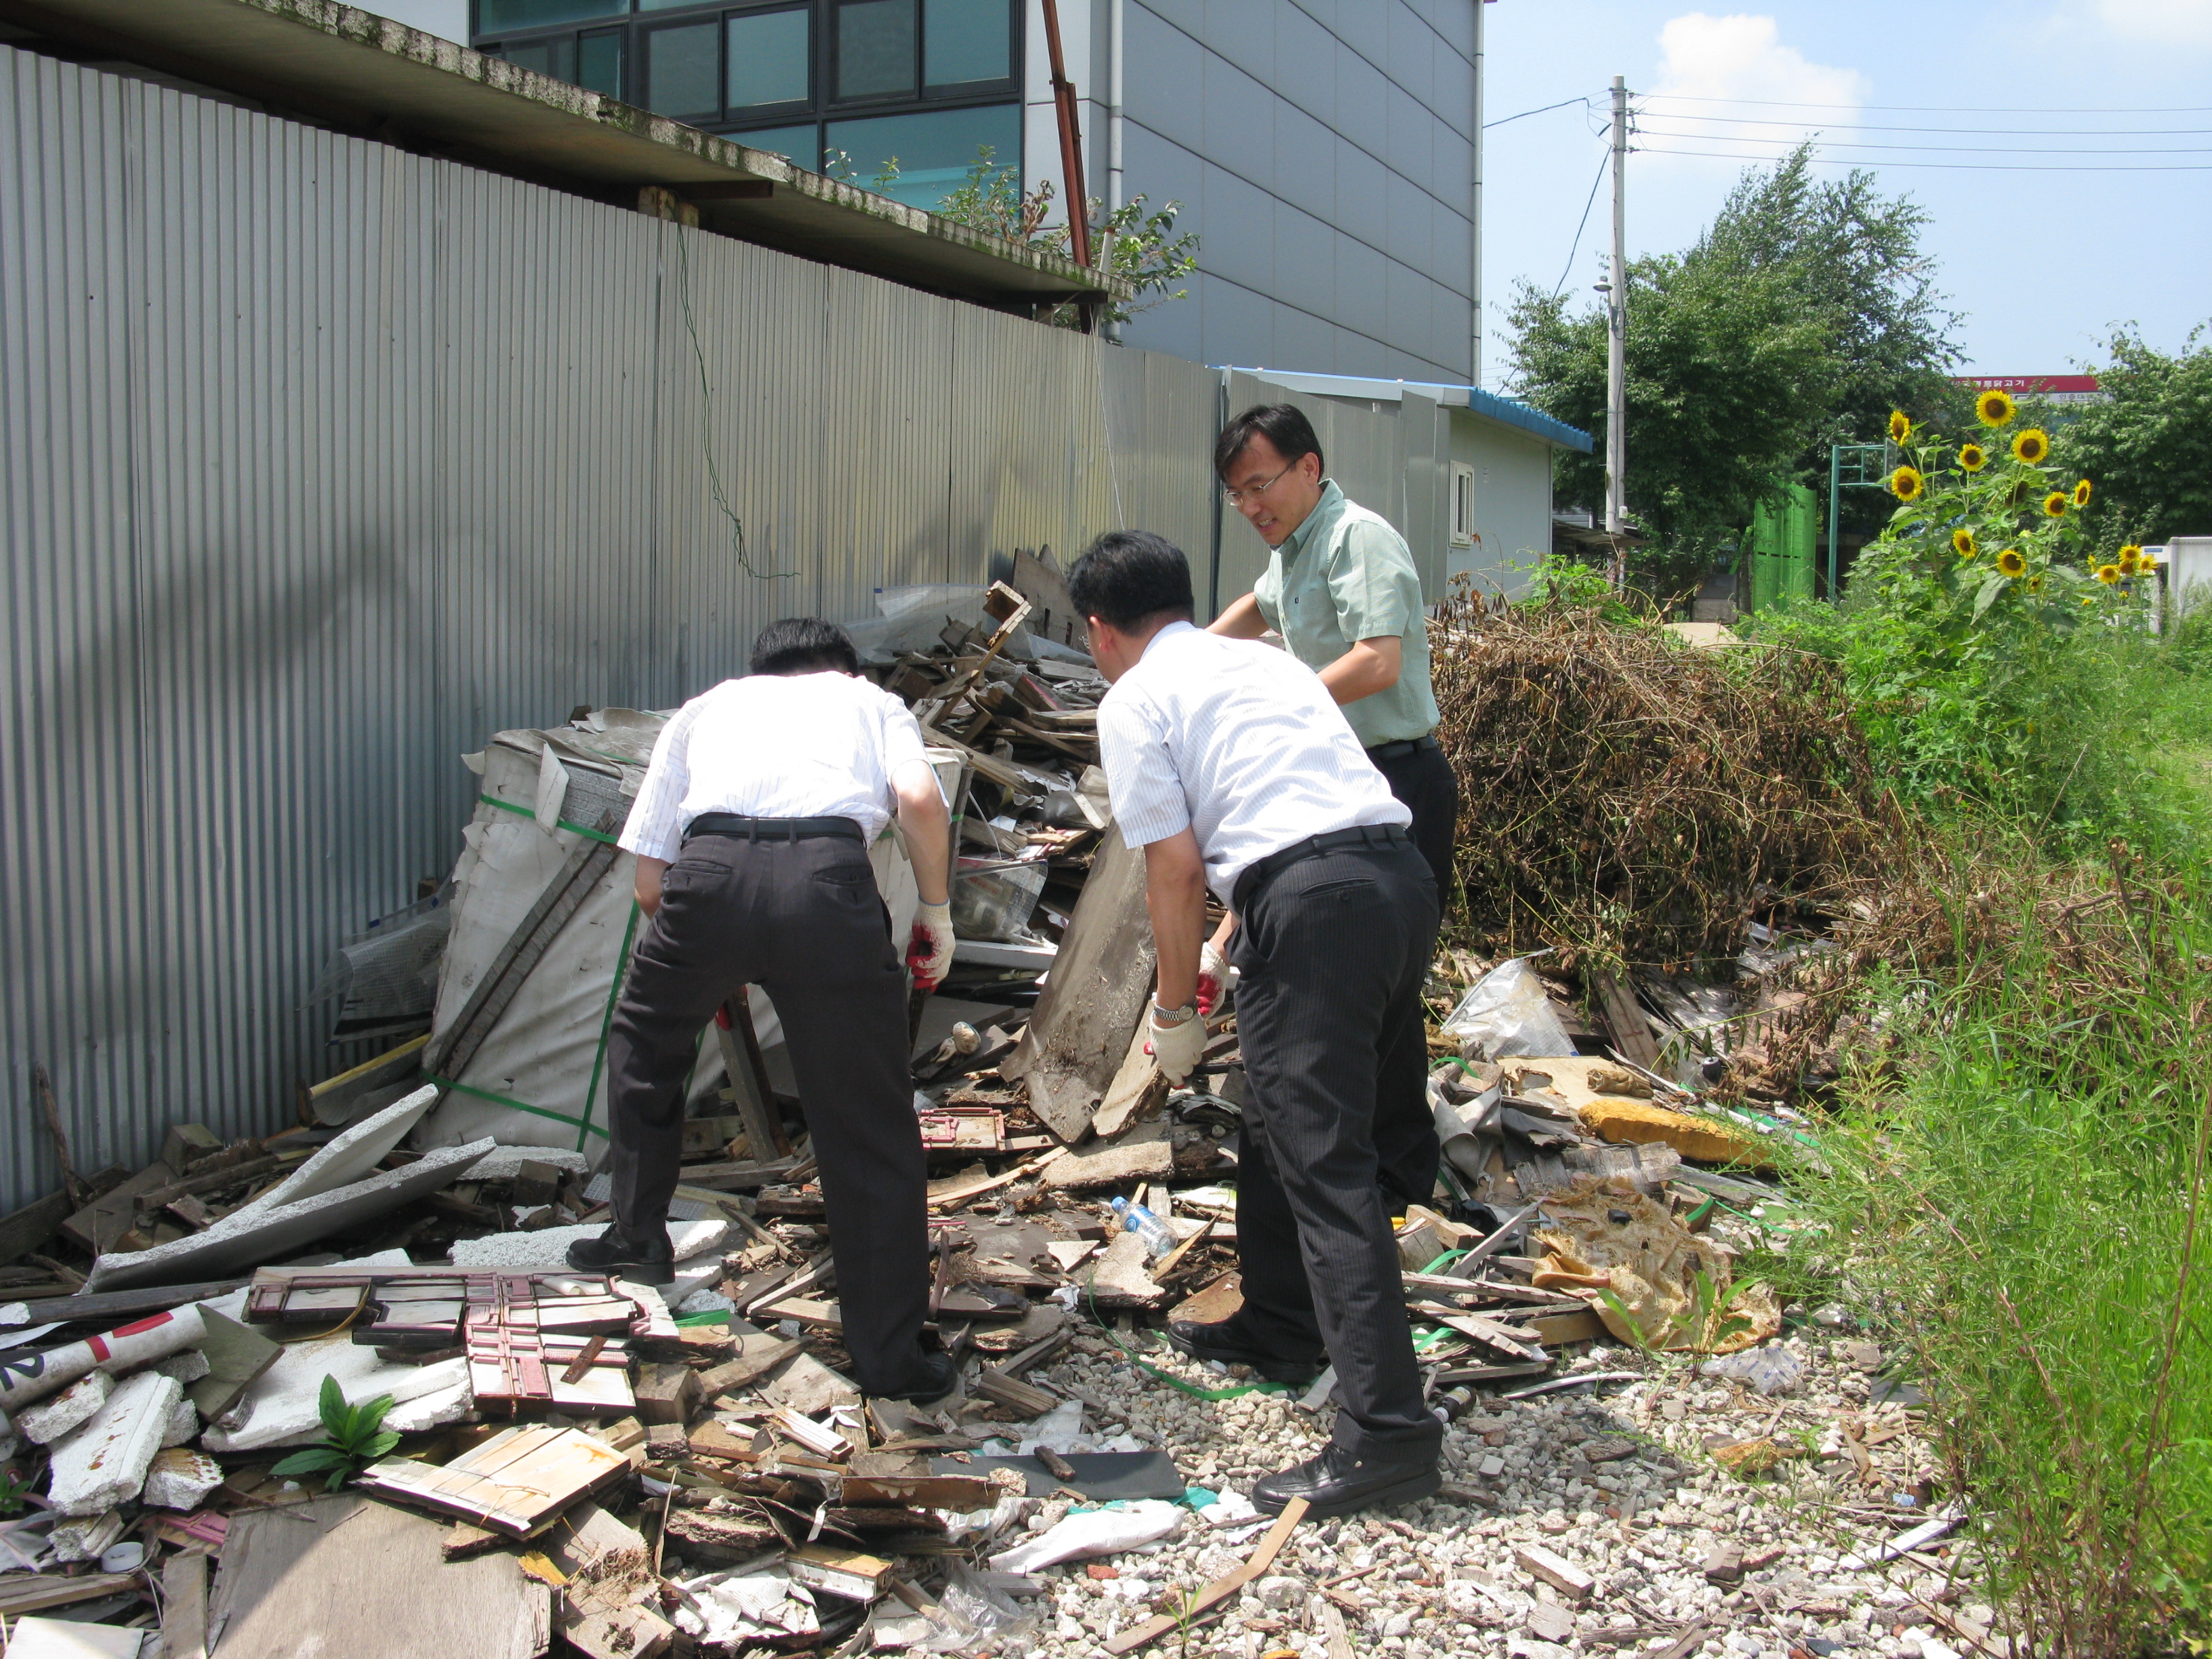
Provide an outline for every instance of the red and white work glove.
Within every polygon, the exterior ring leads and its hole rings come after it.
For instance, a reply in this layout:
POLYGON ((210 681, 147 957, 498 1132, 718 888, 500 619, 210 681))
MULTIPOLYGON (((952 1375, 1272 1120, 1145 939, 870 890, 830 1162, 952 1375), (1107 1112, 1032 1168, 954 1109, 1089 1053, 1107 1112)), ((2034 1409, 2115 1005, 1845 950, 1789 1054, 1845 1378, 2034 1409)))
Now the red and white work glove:
POLYGON ((1234 988, 1237 979, 1237 972, 1217 945, 1209 941, 1202 948, 1196 991, 1196 1006, 1201 1018, 1210 1018, 1217 1012, 1227 992, 1234 988))
POLYGON ((917 909, 906 958, 915 991, 930 991, 945 979, 951 963, 954 947, 954 934, 948 902, 937 904, 921 903, 917 909))
POLYGON ((1206 1021, 1194 1005, 1187 1005, 1181 1011, 1165 1011, 1154 1003, 1150 1005, 1147 1048, 1169 1082, 1179 1086, 1185 1083, 1202 1055, 1207 1038, 1206 1021))

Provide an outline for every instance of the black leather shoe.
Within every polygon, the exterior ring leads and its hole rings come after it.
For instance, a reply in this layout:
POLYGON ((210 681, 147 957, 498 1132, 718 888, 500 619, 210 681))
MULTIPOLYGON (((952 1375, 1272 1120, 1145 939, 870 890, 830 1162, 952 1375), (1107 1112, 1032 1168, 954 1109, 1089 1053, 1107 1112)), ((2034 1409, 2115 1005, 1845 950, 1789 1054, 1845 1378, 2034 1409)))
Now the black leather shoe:
POLYGON ((960 1382, 959 1367, 948 1354, 939 1352, 921 1356, 921 1368, 915 1382, 905 1389, 894 1391, 877 1391, 875 1397, 921 1404, 933 1403, 951 1394, 960 1382))
POLYGON ((580 1271, 615 1273, 640 1284, 660 1285, 672 1283, 675 1278, 672 1247, 665 1228, 656 1230, 652 1237, 641 1243, 631 1239, 617 1228, 611 1225, 598 1239, 578 1239, 567 1249, 568 1266, 580 1271))
POLYGON ((1279 1513, 1293 1497, 1307 1499, 1309 1518, 1323 1519, 1371 1508, 1410 1502, 1435 1493, 1443 1482, 1435 1456, 1404 1462, 1363 1462, 1333 1443, 1316 1458, 1262 1479, 1253 1488, 1250 1499, 1261 1511, 1279 1513))
POLYGON ((1234 1319, 1213 1323, 1170 1320, 1166 1328, 1167 1340, 1179 1352, 1202 1361, 1246 1365, 1267 1380, 1297 1385, 1310 1383, 1320 1372, 1320 1362, 1290 1358, 1260 1349, 1235 1328, 1234 1319))

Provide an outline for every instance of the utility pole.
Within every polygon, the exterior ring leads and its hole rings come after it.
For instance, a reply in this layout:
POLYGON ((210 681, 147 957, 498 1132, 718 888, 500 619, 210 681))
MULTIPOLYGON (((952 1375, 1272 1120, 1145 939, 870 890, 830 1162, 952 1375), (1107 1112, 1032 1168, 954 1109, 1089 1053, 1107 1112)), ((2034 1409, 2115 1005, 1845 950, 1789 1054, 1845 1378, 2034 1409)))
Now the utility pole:
POLYGON ((1625 270, 1625 162, 1627 133, 1627 97, 1623 76, 1615 76, 1612 87, 1612 240, 1608 289, 1607 296, 1608 330, 1608 390, 1606 472, 1607 482, 1606 531, 1613 544, 1613 575, 1617 586, 1625 569, 1625 520, 1626 421, 1625 344, 1626 290, 1625 270))

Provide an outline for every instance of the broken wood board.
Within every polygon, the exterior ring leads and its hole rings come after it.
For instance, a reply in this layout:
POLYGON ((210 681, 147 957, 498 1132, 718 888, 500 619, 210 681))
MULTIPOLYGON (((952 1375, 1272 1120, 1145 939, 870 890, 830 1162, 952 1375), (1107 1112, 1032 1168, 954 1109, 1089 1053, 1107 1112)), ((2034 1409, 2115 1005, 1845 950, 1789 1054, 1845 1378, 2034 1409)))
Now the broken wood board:
POLYGON ((553 1564, 566 1578, 557 1616, 562 1638, 588 1659, 657 1659, 673 1644, 674 1628, 659 1612, 652 1553, 643 1535, 596 1504, 586 1503, 562 1518, 542 1542, 553 1564))
POLYGON ((388 1458, 369 1467, 358 1478, 361 1486, 395 1498, 437 1510, 517 1538, 524 1537, 567 1507, 629 1474, 629 1458, 596 1437, 572 1429, 531 1425, 496 1433, 442 1467, 404 1458, 388 1458))
POLYGON ((1102 1308, 1148 1310, 1158 1307, 1169 1294, 1148 1273, 1147 1247, 1140 1235, 1126 1231, 1117 1236, 1088 1272, 1087 1285, 1091 1298, 1102 1308))
POLYGON ((1026 1080, 1031 1109, 1062 1140, 1075 1140, 1086 1130, 1126 1055, 1152 988, 1156 957, 1145 901, 1145 860, 1142 849, 1129 848, 1116 828, 1105 833, 1031 1018, 1018 1046, 999 1068, 1009 1080, 1026 1080))
POLYGON ((1119 1656, 1147 1644, 1190 1622, 1195 1616, 1236 1595, 1244 1585, 1266 1573, 1310 1507, 1304 1497, 1294 1497, 1287 1503, 1250 1557, 1241 1565, 1200 1590, 1175 1616, 1158 1615, 1108 1641, 1107 1651, 1119 1656))
POLYGON ((1640 1003, 1617 975, 1598 969, 1589 975, 1595 1011, 1601 1017, 1620 1053, 1634 1065, 1649 1071, 1658 1067, 1660 1055, 1640 1003))
POLYGON ((1171 1310, 1170 1318, 1204 1324, 1218 1323, 1232 1316, 1242 1309, 1241 1275, 1233 1270, 1218 1276, 1171 1310))
POLYGON ((1144 1181, 1166 1181, 1175 1174, 1173 1151, 1164 1121, 1139 1125, 1118 1141, 1099 1144, 1066 1154, 1043 1178, 1048 1188, 1071 1191, 1094 1190, 1144 1181))
POLYGON ((1140 1018, 1132 1033, 1127 1050, 1092 1121, 1092 1131, 1103 1139, 1118 1135, 1133 1121, 1155 1114, 1169 1096, 1169 1082, 1148 1048, 1147 1023, 1140 1018))
POLYGON ((422 1053, 430 1038, 426 1032, 362 1064, 308 1088, 306 1104, 319 1123, 339 1127, 392 1104, 413 1090, 421 1070, 422 1053))
POLYGON ((441 1552, 448 1528, 438 1522, 349 1492, 278 1510, 243 1510, 232 1517, 210 1607, 210 1627, 221 1629, 221 1659, 302 1659, 302 1656, 344 1654, 348 1659, 415 1659, 426 1655, 466 1655, 471 1659, 536 1659, 550 1649, 552 1621, 550 1589, 521 1573, 503 1553, 447 1563, 441 1552))
POLYGON ((1750 1133, 1708 1120, 1673 1110, 1646 1100, 1599 1096, 1579 1106, 1579 1115, 1585 1125, 1610 1144, 1667 1145, 1683 1158, 1702 1162, 1771 1169, 1771 1158, 1750 1133))

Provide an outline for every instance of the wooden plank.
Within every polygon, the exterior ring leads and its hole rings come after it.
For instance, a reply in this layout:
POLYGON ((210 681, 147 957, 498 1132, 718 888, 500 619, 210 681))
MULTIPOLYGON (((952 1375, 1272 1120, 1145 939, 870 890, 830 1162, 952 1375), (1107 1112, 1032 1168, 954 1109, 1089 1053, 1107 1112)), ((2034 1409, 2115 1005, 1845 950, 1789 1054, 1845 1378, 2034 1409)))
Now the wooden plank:
POLYGON ((162 1563, 160 1659, 207 1659, 209 1571, 207 1554, 197 1550, 170 1554, 162 1563))
POLYGON ((1308 1510, 1306 1498, 1292 1498, 1247 1562, 1200 1590, 1191 1604, 1176 1616, 1159 1615, 1111 1639, 1106 1645, 1109 1652, 1119 1656, 1158 1639, 1202 1613, 1237 1595, 1247 1583, 1264 1574, 1308 1510))
POLYGON ((0 1261, 12 1261, 28 1252, 39 1249, 52 1238, 75 1208, 67 1192, 61 1189, 40 1199, 0 1218, 0 1261))
POLYGON ((1079 648, 1086 647, 1085 621, 1078 615, 1064 575, 1048 546, 1042 546, 1036 552, 1016 549, 1009 585, 1030 601, 1032 609, 1027 623, 1032 635, 1079 648))
POLYGON ((348 1492, 277 1510, 256 1510, 232 1516, 210 1611, 210 1626, 221 1628, 221 1659, 297 1659, 305 1653, 345 1654, 348 1659, 415 1659, 422 1655, 466 1655, 471 1659, 539 1659, 550 1647, 552 1622, 550 1588, 519 1571, 503 1552, 460 1562, 444 1559, 447 1524, 348 1492))
MULTIPOLYGON (((40 1322, 110 1322, 132 1315, 161 1311, 224 1294, 248 1282, 244 1277, 199 1283, 107 1292, 84 1293, 42 1298, 29 1304, 40 1322)), ((21 1292, 9 1291, 9 1299, 19 1299, 21 1292)))
POLYGON ((1170 1087, 1154 1057, 1148 1051, 1146 1023, 1140 1018, 1133 1028, 1121 1064, 1109 1085, 1091 1126, 1096 1135, 1106 1139, 1120 1134, 1134 1119, 1149 1115, 1165 1101, 1170 1087))
POLYGON ((134 1200, 139 1194, 172 1184, 177 1178, 175 1171, 158 1161, 146 1167, 64 1219, 60 1229, 96 1256, 113 1249, 117 1239, 134 1226, 137 1217, 134 1200))
MULTIPOLYGON (((453 1078, 465 1071, 547 948, 613 863, 618 849, 609 842, 583 836, 495 957, 453 1024, 423 1051, 422 1071, 453 1078)), ((620 825, 616 812, 610 807, 594 827, 600 836, 612 836, 620 825)))
POLYGON ((1116 828, 1108 831, 1100 844, 1045 986, 1020 1044, 1000 1066, 1002 1076, 1027 1082, 1031 1109, 1063 1140, 1075 1140, 1085 1132, 1121 1066, 1152 990, 1156 957, 1145 901, 1146 862, 1142 849, 1129 848, 1116 828))
POLYGON ((1650 1070, 1658 1065, 1660 1055, 1639 1004, 1618 975, 1604 971, 1594 971, 1589 980, 1598 1010, 1620 1052, 1638 1066, 1650 1070))
MULTIPOLYGON (((750 1161, 758 1167, 775 1164, 787 1146, 750 1012, 749 989, 742 987, 719 1010, 713 1025, 735 1107, 744 1127, 750 1161)), ((691 1184, 714 1187, 718 1182, 699 1180, 695 1170, 684 1172, 691 1184)))
POLYGON ((362 1486, 401 1501, 416 1504, 521 1538, 568 1506, 629 1474, 629 1459, 600 1440, 575 1430, 531 1425, 496 1433, 441 1467, 404 1458, 388 1458, 371 1466, 357 1478, 362 1486))
POLYGON ((139 1587, 141 1576, 134 1572, 111 1574, 93 1573, 74 1578, 45 1573, 0 1575, 0 1617, 11 1621, 20 1615, 56 1607, 131 1593, 139 1587))

